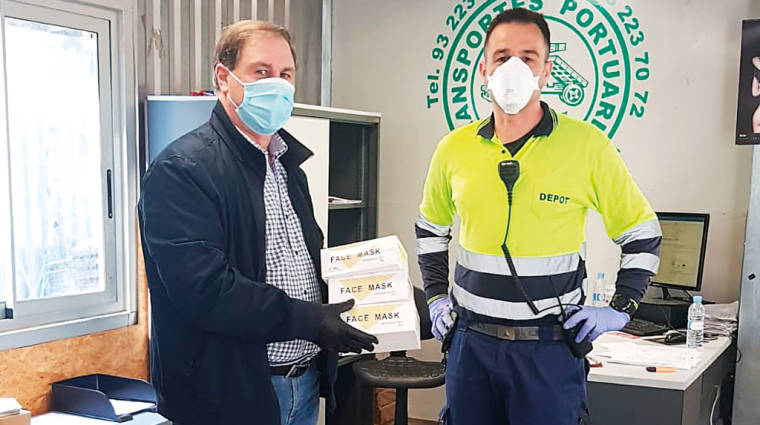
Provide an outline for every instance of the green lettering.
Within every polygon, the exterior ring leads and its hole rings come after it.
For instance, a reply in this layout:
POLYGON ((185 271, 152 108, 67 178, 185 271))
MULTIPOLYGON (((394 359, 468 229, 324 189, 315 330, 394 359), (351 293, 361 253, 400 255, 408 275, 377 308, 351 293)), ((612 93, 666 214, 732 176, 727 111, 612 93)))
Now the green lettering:
POLYGON ((603 81, 604 91, 602 95, 602 98, 606 98, 612 96, 617 95, 620 91, 618 86, 611 83, 607 81, 603 81))
POLYGON ((468 106, 469 105, 465 104, 456 112, 455 117, 460 120, 465 120, 472 121, 472 117, 469 112, 468 110, 468 106))
POLYGON ((546 199, 546 194, 544 193, 540 193, 539 198, 540 201, 545 201, 546 199))
POLYGON ((473 49, 478 48, 483 40, 483 36, 480 32, 476 30, 473 30, 468 33, 466 41, 468 46, 473 49))
POLYGON ((456 87, 452 87, 452 94, 454 95, 452 99, 452 103, 462 103, 467 101, 466 95, 465 94, 466 90, 466 86, 460 86, 456 87))
POLYGON ((519 8, 524 6, 525 4, 523 0, 512 0, 512 8, 519 8))
POLYGON ((538 11, 542 9, 543 7, 543 0, 532 0, 530 5, 529 8, 530 10, 534 11, 538 11))
POLYGON ((614 59, 604 63, 602 68, 603 70, 603 74, 605 78, 614 78, 620 76, 620 71, 616 69, 610 70, 610 68, 614 67, 618 67, 620 63, 618 59, 614 59))
POLYGON ((607 40, 607 46, 599 50, 598 54, 601 56, 607 53, 617 54, 617 52, 613 39, 611 39, 611 38, 607 40))
POLYGON ((464 48, 461 48, 458 53, 457 56, 457 62, 459 62, 467 66, 471 65, 471 62, 468 57, 468 50, 464 48))
POLYGON ((492 9, 493 11, 494 12, 498 14, 506 10, 507 6, 507 2, 503 2, 501 3, 492 9))
POLYGON ((468 69, 466 68, 458 68, 453 71, 453 77, 454 81, 462 83, 466 83, 467 82, 468 74, 468 69))
POLYGON ((602 131, 605 131, 607 127, 604 123, 601 122, 596 119, 592 119, 592 124, 602 131))
POLYGON ((492 21, 492 16, 489 14, 485 14, 478 22, 479 25, 483 33, 485 33, 490 25, 492 21))
POLYGON ((615 105, 605 101, 601 101, 599 105, 600 109, 596 111, 595 116, 600 116, 606 119, 611 119, 615 111, 616 107, 615 105))
POLYGON ((595 46, 599 44, 600 39, 606 37, 608 33, 606 28, 603 23, 598 23, 587 33, 593 37, 595 46))
POLYGON ((588 9, 582 9, 576 16, 576 20, 579 25, 584 28, 589 26, 593 21, 593 13, 588 9))
POLYGON ((560 14, 562 15, 569 11, 574 11, 576 10, 578 5, 576 0, 565 0, 560 10, 560 14))

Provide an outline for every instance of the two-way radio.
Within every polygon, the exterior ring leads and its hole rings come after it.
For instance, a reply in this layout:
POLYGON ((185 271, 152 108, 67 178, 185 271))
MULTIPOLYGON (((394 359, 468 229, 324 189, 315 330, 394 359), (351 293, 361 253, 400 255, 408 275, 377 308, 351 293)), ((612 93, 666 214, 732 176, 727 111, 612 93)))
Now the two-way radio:
MULTIPOLYGON (((515 283, 534 315, 537 315, 542 311, 537 308, 535 304, 528 295, 520 279, 507 246, 507 240, 510 229, 514 186, 520 175, 520 166, 518 161, 514 160, 506 160, 500 162, 498 165, 499 176, 505 185, 508 195, 508 220, 504 240, 502 246, 502 250, 515 283)), ((583 323, 580 323, 570 329, 564 329, 565 337, 574 355, 579 358, 584 358, 593 348, 587 337, 580 342, 576 342, 575 339, 583 323)), ((552 281, 552 286, 555 292, 562 317, 563 322, 569 319, 573 314, 577 313, 579 309, 567 314, 557 291, 552 281)))
POLYGON ((520 291, 534 315, 538 315, 539 311, 535 304, 528 295, 520 279, 515 267, 507 245, 507 240, 510 228, 513 196, 513 188, 520 175, 520 166, 518 161, 514 160, 506 160, 499 163, 499 175, 506 187, 508 194, 508 219, 506 233, 501 248, 503 252, 512 276, 516 285, 520 291))

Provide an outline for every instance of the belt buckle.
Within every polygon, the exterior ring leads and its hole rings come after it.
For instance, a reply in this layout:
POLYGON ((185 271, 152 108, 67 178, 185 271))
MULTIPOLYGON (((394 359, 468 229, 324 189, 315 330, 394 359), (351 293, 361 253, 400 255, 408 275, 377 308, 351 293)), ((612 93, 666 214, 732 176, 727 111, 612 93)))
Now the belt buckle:
POLYGON ((509 327, 505 326, 500 329, 501 330, 502 338, 508 340, 514 341, 516 336, 516 329, 513 327, 509 327))
POLYGON ((291 378, 297 374, 298 370, 298 365, 292 365, 290 369, 286 375, 284 376, 287 378, 291 378))
POLYGON ((287 378, 291 378, 296 377, 298 376, 300 371, 305 369, 309 367, 309 363, 308 363, 304 365, 302 365, 296 364, 292 365, 290 369, 286 375, 284 376, 287 378))

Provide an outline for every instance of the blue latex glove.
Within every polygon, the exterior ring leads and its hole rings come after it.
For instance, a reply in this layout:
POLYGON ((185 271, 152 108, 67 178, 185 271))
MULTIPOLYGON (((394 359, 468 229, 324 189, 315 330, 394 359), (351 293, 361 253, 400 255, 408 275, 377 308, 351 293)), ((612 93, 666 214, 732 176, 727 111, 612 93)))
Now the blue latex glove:
POLYGON ((609 306, 602 307, 586 306, 582 306, 579 311, 571 316, 563 325, 566 330, 574 327, 580 322, 585 321, 578 333, 576 338, 576 342, 581 342, 588 334, 591 343, 602 334, 609 331, 617 331, 622 329, 630 320, 630 316, 626 313, 618 311, 609 306))
POLYGON ((446 334, 450 331, 454 324, 454 318, 452 314, 452 310, 453 306, 449 297, 447 296, 437 299, 429 304, 429 312, 432 325, 432 333, 437 340, 442 341, 446 334))

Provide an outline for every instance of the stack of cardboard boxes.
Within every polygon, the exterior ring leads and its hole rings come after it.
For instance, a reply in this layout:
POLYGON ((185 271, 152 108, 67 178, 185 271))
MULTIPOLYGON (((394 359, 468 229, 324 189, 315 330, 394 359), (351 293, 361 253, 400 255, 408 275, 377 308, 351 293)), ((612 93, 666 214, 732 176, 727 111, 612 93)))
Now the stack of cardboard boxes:
POLYGON ((375 348, 376 353, 420 349, 420 332, 419 317, 415 306, 412 286, 409 279, 407 254, 396 235, 322 250, 321 257, 323 278, 328 282, 329 303, 337 303, 352 299, 356 301, 353 309, 343 314, 342 318, 349 324, 359 329, 376 336, 379 341, 375 348))

